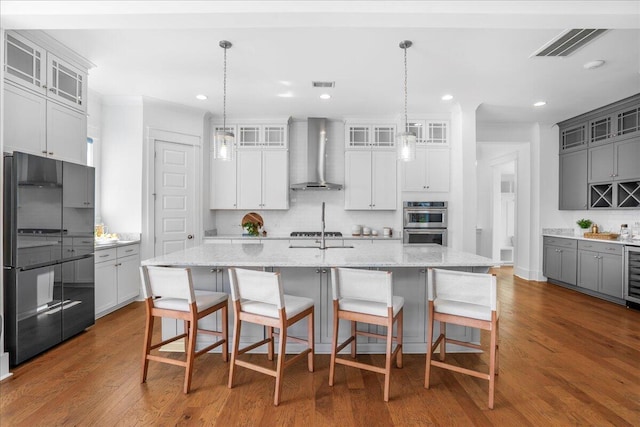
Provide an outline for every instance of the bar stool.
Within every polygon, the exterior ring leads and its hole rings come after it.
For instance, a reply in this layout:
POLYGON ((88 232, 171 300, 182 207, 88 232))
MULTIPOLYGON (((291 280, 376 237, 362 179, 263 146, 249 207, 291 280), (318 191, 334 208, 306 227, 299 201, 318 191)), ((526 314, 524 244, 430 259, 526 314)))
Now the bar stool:
POLYGON ((336 363, 380 373, 385 375, 384 392, 384 401, 388 402, 389 398, 391 365, 394 357, 398 368, 402 367, 403 308, 404 298, 393 295, 392 272, 343 268, 332 268, 333 312, 333 333, 329 380, 329 385, 333 386, 336 363), (356 344, 357 335, 386 339, 386 356, 384 368, 352 360, 337 357, 337 353, 351 343, 351 357, 355 358, 357 353, 356 344), (351 324, 351 336, 338 346, 339 319, 349 320, 351 324), (384 335, 357 330, 357 322, 362 322, 386 327, 388 332, 384 335), (393 336, 393 323, 397 324, 396 336, 393 336), (396 348, 392 351, 392 342, 396 342, 396 348))
POLYGON ((493 409, 494 401, 495 377, 498 373, 499 308, 497 298, 497 287, 496 276, 489 274, 471 273, 429 268, 428 273, 428 298, 429 312, 427 344, 427 352, 425 376, 425 388, 430 388, 430 378, 431 366, 435 366, 483 379, 489 380, 489 389, 488 408, 493 409), (467 347, 482 350, 481 346, 476 344, 452 339, 446 337, 446 323, 451 323, 490 331, 489 360, 489 372, 485 373, 445 363, 446 346, 448 342, 467 347), (433 343, 433 327, 436 320, 440 322, 440 333, 437 339, 433 343), (433 354, 440 344, 440 360, 433 360, 433 354))
POLYGON ((185 367, 185 375, 183 391, 186 395, 190 390, 194 359, 216 347, 222 346, 222 358, 226 363, 228 356, 228 329, 227 325, 228 313, 228 297, 227 293, 194 290, 191 272, 189 268, 177 268, 146 266, 141 266, 141 272, 146 309, 146 322, 142 366, 142 383, 146 382, 149 360, 185 367), (183 320, 185 325, 184 333, 155 344, 152 343, 154 321, 156 317, 163 317, 183 320), (186 338, 185 344, 186 360, 183 361, 151 354, 151 351, 181 338, 186 338), (221 331, 198 329, 198 320, 219 310, 221 311, 222 322, 221 331), (216 342, 198 351, 195 351, 197 334, 206 334, 215 336, 219 338, 216 342))
POLYGON ((234 333, 231 356, 228 387, 232 389, 234 376, 235 366, 240 366, 275 377, 274 406, 278 405, 280 401, 284 369, 306 355, 309 373, 314 371, 314 301, 309 298, 288 295, 284 295, 280 274, 276 273, 234 268, 229 268, 231 291, 235 317, 234 322, 234 333), (274 350, 274 335, 279 337, 278 356, 275 369, 271 369, 246 361, 237 359, 239 355, 268 343, 268 360, 273 360, 274 350), (267 338, 240 349, 241 322, 243 321, 262 325, 267 328, 267 338), (287 335, 287 328, 304 318, 308 318, 308 335, 306 340, 287 335), (307 344, 307 349, 285 361, 287 340, 307 344), (274 332, 274 328, 278 328, 280 332, 274 332))

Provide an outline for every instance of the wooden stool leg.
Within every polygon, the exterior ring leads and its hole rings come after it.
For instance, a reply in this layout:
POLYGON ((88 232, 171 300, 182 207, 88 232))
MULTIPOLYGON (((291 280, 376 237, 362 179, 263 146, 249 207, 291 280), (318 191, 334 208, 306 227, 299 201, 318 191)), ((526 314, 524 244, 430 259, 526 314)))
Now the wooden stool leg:
POLYGON ((228 388, 233 388, 233 380, 236 363, 236 359, 238 355, 241 330, 241 322, 238 317, 236 310, 236 315, 234 318, 234 335, 232 347, 231 356, 229 375, 228 384, 228 388))
POLYGON ((355 321, 351 321, 351 335, 353 339, 351 343, 351 356, 352 358, 356 358, 357 350, 357 332, 356 334, 357 328, 357 322, 355 321))
POLYGON ((145 333, 143 353, 142 368, 142 372, 141 383, 144 383, 146 380, 148 369, 149 364, 149 360, 147 356, 150 352, 150 347, 151 347, 153 331, 154 323, 154 318, 151 314, 149 308, 147 308, 146 326, 145 333))
POLYGON ((184 350, 186 354, 188 351, 188 337, 190 332, 189 331, 189 322, 190 321, 186 320, 184 322, 184 332, 187 336, 184 340, 184 350))
POLYGON ((228 362, 229 355, 228 351, 229 351, 228 345, 229 341, 228 332, 228 306, 224 305, 221 310, 221 324, 222 338, 224 341, 222 345, 222 358, 224 362, 228 362))
MULTIPOLYGON (((192 311, 192 317, 189 323, 187 343, 186 368, 184 386, 184 393, 186 394, 189 392, 191 383, 192 376, 196 342, 197 330, 197 320, 195 317, 195 307, 192 311)), ((195 306, 195 303, 192 304, 195 306)))
POLYGON ((338 342, 339 324, 338 311, 337 304, 334 300, 333 321, 333 330, 332 343, 330 364, 329 381, 329 386, 333 386, 334 382, 335 370, 336 359, 338 342))
POLYGON ((274 328, 272 327, 266 327, 267 331, 267 338, 269 339, 268 346, 268 360, 272 361, 274 356, 274 343, 273 332, 274 328))
POLYGON ((397 368, 403 368, 403 346, 402 348, 403 342, 403 307, 398 314, 397 319, 396 342, 399 347, 398 353, 396 357, 396 364, 397 368))
POLYGON ((387 325, 387 334, 386 351, 384 381, 384 401, 388 403, 389 397, 390 381, 391 365, 391 361, 393 338, 393 318, 390 314, 390 319, 387 325))
POLYGON ((440 330, 441 328, 440 334, 442 335, 442 339, 440 343, 440 360, 443 361, 445 360, 446 348, 446 323, 444 322, 440 322, 440 330))
POLYGON ((495 375, 497 376, 499 373, 499 319, 497 319, 495 324, 496 340, 495 346, 496 350, 495 361, 495 375))
POLYGON ((274 396, 274 406, 278 406, 280 400, 282 385, 282 381, 284 369, 284 364, 286 353, 287 327, 282 323, 280 329, 278 355, 276 373, 276 380, 274 396))
POLYGON ((490 349, 489 379, 489 400, 488 405, 489 409, 493 409, 494 403, 495 380, 496 360, 496 354, 497 334, 495 318, 495 311, 492 316, 494 316, 492 328, 490 336, 491 336, 490 349))
POLYGON ((433 304, 430 300, 429 305, 427 328, 427 354, 426 359, 425 374, 424 387, 428 389, 430 386, 430 380, 431 362, 433 355, 433 332, 434 328, 433 309, 433 304))
POLYGON ((314 307, 312 307, 311 311, 308 317, 308 346, 311 350, 308 354, 308 368, 309 372, 314 372, 314 361, 315 347, 314 324, 314 307))

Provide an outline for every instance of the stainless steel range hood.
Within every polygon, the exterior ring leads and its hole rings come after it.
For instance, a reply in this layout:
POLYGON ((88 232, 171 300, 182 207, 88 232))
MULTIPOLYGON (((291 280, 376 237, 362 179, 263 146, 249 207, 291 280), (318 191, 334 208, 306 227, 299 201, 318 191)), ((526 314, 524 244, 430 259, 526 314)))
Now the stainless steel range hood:
POLYGON ((327 154, 326 149, 327 140, 326 123, 326 118, 308 118, 307 122, 308 126, 307 151, 307 182, 299 183, 290 185, 292 190, 342 190, 342 184, 329 183, 325 181, 326 163, 327 154))

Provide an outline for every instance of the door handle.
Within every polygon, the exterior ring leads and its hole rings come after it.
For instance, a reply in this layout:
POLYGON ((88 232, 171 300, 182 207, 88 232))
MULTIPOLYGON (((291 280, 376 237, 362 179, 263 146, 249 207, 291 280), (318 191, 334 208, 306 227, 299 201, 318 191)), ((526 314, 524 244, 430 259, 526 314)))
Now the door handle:
POLYGON ((190 234, 186 237, 189 239, 193 239, 194 236, 191 234, 190 234))

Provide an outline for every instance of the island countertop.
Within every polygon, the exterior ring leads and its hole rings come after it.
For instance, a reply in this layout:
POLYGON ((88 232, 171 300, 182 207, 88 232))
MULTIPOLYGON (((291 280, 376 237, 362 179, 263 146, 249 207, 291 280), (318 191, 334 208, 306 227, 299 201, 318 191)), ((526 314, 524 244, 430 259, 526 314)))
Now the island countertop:
MULTIPOLYGON (((197 266, 210 267, 381 267, 385 268, 402 267, 488 267, 497 265, 492 259, 438 245, 417 246, 406 246, 399 242, 389 242, 383 245, 359 246, 355 248, 333 247, 323 250, 316 248, 290 248, 290 242, 277 240, 259 243, 206 244, 142 261, 143 265, 197 266)), ((332 246, 333 242, 327 241, 327 246, 332 246)))

